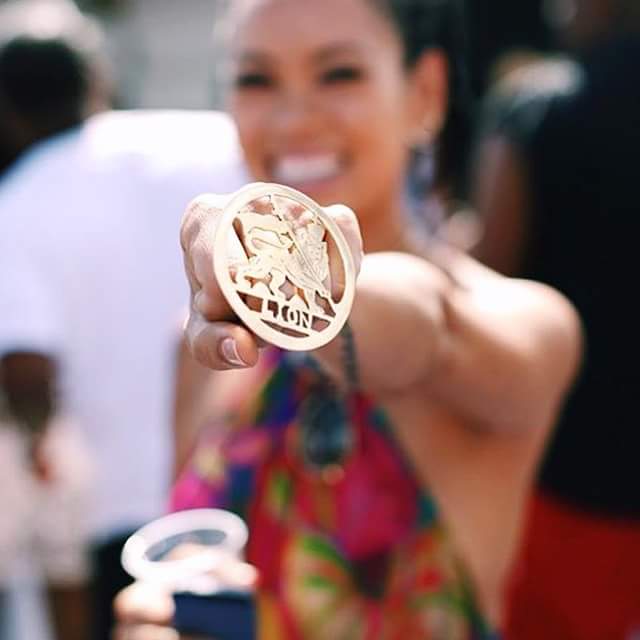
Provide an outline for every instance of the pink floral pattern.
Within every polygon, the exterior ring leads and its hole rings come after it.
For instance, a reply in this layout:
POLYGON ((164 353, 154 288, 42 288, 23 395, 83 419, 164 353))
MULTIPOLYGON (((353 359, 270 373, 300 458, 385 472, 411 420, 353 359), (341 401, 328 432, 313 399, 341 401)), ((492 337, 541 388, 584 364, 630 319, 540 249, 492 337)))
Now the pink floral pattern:
POLYGON ((213 506, 235 510, 248 521, 251 533, 246 557, 259 568, 259 637, 271 640, 461 640, 489 638, 476 611, 464 576, 431 501, 419 488, 380 414, 364 396, 352 398, 351 426, 357 444, 341 468, 328 475, 307 468, 298 453, 300 432, 297 423, 297 402, 304 397, 310 373, 282 359, 274 369, 259 402, 255 403, 254 419, 246 424, 211 425, 194 454, 192 464, 175 487, 172 503, 174 509, 213 506))

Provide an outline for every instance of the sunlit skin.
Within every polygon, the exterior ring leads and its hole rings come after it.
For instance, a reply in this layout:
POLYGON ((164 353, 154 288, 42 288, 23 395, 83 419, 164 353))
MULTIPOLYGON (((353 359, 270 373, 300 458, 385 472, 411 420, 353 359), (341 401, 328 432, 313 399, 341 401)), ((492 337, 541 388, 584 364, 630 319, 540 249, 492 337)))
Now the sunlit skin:
POLYGON ((339 202, 346 204, 356 211, 363 229, 366 248, 401 248, 400 239, 403 234, 403 183, 408 155, 408 142, 425 119, 427 110, 440 109, 442 105, 425 105, 415 71, 406 68, 401 40, 389 20, 365 0, 254 0, 236 23, 232 40, 232 86, 229 97, 229 108, 237 124, 248 167, 256 180, 285 183, 306 193, 323 205, 339 202))

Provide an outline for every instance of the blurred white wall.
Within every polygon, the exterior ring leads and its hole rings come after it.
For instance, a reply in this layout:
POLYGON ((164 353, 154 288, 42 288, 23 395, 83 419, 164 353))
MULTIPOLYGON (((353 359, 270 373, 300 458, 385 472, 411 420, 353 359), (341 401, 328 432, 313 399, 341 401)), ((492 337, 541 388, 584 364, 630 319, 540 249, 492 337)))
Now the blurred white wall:
POLYGON ((213 25, 227 0, 127 0, 121 3, 123 9, 108 16, 101 16, 108 35, 110 53, 115 65, 115 74, 125 106, 151 108, 207 108, 220 105, 221 98, 216 79, 221 60, 213 45, 213 25))

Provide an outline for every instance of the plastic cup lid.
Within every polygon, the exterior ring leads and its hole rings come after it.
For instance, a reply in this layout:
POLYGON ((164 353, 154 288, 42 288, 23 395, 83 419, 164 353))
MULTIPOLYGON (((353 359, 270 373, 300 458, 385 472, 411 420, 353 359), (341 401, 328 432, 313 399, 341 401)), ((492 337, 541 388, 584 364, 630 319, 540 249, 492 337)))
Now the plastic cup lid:
POLYGON ((121 556, 122 567, 134 578, 175 589, 186 583, 193 583, 197 578, 215 570, 219 563, 230 555, 240 557, 248 538, 248 529, 243 520, 231 512, 218 509, 197 509, 178 512, 160 518, 144 526, 131 536, 125 544, 121 556), (193 552, 181 553, 176 551, 180 546, 184 549, 193 544, 193 552))

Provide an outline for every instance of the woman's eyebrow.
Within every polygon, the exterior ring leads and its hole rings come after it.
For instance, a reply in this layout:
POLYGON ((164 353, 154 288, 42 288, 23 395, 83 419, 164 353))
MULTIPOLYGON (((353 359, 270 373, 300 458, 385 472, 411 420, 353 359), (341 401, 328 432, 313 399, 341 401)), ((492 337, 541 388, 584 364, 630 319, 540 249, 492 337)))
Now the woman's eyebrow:
MULTIPOLYGON (((312 53, 311 59, 314 64, 322 64, 336 57, 347 55, 364 55, 365 49, 361 44, 350 42, 337 42, 321 47, 312 53)), ((238 62, 246 64, 267 65, 274 63, 275 57, 267 52, 256 49, 247 48, 238 53, 238 62)))
POLYGON ((265 65, 269 64, 272 60, 272 56, 264 52, 256 50, 247 49, 242 51, 238 54, 238 62, 248 64, 265 65))
POLYGON ((336 57, 344 55, 361 55, 365 52, 365 48, 360 44, 352 42, 336 42, 321 48, 313 54, 313 58, 314 62, 321 63, 336 57))

